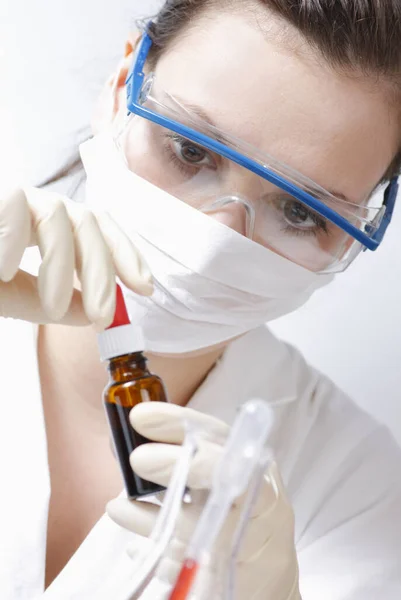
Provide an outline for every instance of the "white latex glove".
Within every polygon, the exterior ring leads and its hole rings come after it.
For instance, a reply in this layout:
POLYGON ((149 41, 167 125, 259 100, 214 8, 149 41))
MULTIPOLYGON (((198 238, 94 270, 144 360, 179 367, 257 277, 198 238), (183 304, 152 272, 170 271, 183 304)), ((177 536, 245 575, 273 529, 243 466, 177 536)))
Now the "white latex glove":
MULTIPOLYGON (((214 418, 189 409, 170 404, 154 403, 144 403, 131 411, 131 423, 137 431, 148 438, 162 443, 149 443, 138 448, 131 454, 131 465, 136 473, 147 480, 166 486, 179 455, 185 432, 183 423, 186 419, 202 423, 210 435, 209 440, 201 443, 192 464, 188 481, 193 496, 202 499, 189 505, 183 505, 175 537, 157 574, 158 579, 173 583, 178 575, 186 547, 195 527, 204 503, 205 491, 210 488, 213 470, 222 452, 222 445, 228 432, 227 425, 214 418)), ((267 473, 238 556, 236 582, 236 600, 299 600, 298 566, 294 540, 294 513, 286 497, 283 484, 276 464, 272 464, 267 473)), ((156 506, 121 498, 117 498, 108 504, 107 511, 111 518, 123 527, 143 536, 148 536, 154 525, 158 510, 156 506)), ((231 511, 215 548, 216 557, 220 557, 231 548, 232 537, 239 519, 242 499, 239 499, 231 511)), ((128 552, 134 554, 141 549, 134 545, 128 552)))
POLYGON ((95 215, 83 206, 55 194, 34 188, 19 190, 0 200, 0 316, 15 318, 37 323, 61 322, 65 324, 82 325, 94 322, 100 330, 109 325, 113 318, 115 307, 115 280, 117 275, 132 291, 146 295, 152 293, 151 274, 136 249, 107 213, 95 215), (19 269, 22 257, 27 247, 35 245, 39 247, 42 260, 37 278, 19 269), (74 272, 80 281, 81 294, 74 289, 74 272))

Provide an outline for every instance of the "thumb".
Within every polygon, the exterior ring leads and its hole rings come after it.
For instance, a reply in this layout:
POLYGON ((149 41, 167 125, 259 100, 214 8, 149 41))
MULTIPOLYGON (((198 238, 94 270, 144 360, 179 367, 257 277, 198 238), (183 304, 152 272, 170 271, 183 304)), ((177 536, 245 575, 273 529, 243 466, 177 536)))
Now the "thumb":
POLYGON ((148 502, 132 501, 122 497, 118 497, 107 504, 106 511, 109 517, 116 523, 122 527, 132 532, 144 537, 148 537, 152 531, 155 525, 159 511, 159 507, 148 502))

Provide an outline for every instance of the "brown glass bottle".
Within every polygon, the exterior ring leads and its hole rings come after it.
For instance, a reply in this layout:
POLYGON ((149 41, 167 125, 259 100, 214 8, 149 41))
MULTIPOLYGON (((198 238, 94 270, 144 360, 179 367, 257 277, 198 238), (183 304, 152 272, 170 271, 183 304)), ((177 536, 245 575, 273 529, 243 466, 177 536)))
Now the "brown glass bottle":
POLYGON ((116 291, 116 308, 113 323, 104 331, 98 334, 98 342, 101 361, 108 361, 109 381, 104 391, 103 398, 116 456, 119 462, 128 496, 132 499, 156 493, 164 488, 141 478, 133 472, 129 459, 132 452, 139 446, 150 441, 135 431, 130 423, 129 416, 132 409, 142 402, 156 401, 161 402, 168 401, 164 386, 160 378, 148 371, 146 358, 143 353, 144 341, 141 329, 130 322, 121 287, 117 284, 116 291))
POLYGON ((155 401, 162 402, 167 401, 164 385, 160 378, 149 371, 147 367, 147 362, 142 352, 136 352, 113 358, 108 362, 109 382, 104 391, 104 404, 113 440, 114 447, 121 469, 127 493, 130 498, 136 498, 156 493, 165 488, 144 480, 134 473, 129 461, 130 456, 134 449, 140 445, 150 441, 135 431, 129 422, 129 413, 134 407, 143 402, 155 401))

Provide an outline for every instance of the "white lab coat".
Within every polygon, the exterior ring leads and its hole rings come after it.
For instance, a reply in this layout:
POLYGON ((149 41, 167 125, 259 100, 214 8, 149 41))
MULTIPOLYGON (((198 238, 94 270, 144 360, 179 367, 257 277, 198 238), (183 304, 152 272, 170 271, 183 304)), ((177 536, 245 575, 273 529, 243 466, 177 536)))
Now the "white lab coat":
MULTIPOLYGON (((294 349, 277 340, 264 326, 234 343, 191 400, 192 407, 232 423, 240 405, 250 397, 261 397, 273 406, 276 424, 272 442, 296 514, 296 543, 299 556, 302 600, 399 600, 401 596, 401 452, 387 431, 359 409, 328 380, 309 367, 294 349)), ((103 516, 61 573, 47 590, 43 590, 47 517, 50 488, 46 441, 33 331, 29 324, 1 319, 0 324, 1 413, 0 426, 0 470, 1 474, 0 519, 0 596, 2 600, 118 600, 119 591, 126 586, 131 570, 131 563, 125 553, 125 545, 134 537, 103 516)))

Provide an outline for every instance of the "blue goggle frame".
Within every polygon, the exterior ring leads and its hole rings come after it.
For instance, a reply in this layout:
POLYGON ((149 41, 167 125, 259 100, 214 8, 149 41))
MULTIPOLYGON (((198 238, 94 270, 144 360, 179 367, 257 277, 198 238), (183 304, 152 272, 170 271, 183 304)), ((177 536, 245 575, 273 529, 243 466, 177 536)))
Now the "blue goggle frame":
MULTIPOLYGON (((139 100, 145 79, 144 67, 151 47, 153 43, 151 37, 144 32, 137 55, 126 80, 127 108, 128 112, 135 114, 172 131, 247 169, 285 191, 336 225, 362 244, 365 248, 373 251, 377 249, 383 239, 392 218, 399 187, 398 177, 392 178, 384 193, 384 200, 385 212, 378 228, 370 235, 360 230, 328 206, 305 191, 275 173, 268 168, 256 162, 222 143, 210 137, 167 117, 161 115, 143 106, 139 100)), ((366 225, 366 231, 373 230, 372 225, 366 225)))

